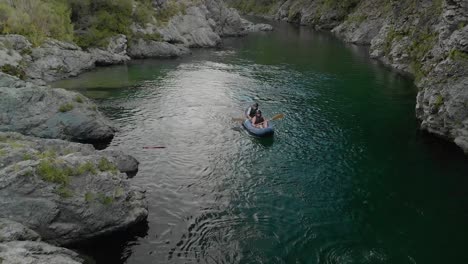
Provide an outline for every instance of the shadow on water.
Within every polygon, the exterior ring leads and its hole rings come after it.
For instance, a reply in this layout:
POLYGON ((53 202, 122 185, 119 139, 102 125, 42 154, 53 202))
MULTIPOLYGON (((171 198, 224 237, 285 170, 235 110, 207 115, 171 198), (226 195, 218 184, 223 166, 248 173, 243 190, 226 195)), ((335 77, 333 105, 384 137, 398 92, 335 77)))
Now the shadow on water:
POLYGON ((103 263, 124 263, 132 253, 131 247, 137 244, 139 239, 148 235, 149 226, 146 221, 133 226, 116 232, 109 235, 103 235, 85 242, 77 243, 68 245, 66 246, 76 251, 82 255, 86 262, 86 264, 103 263))

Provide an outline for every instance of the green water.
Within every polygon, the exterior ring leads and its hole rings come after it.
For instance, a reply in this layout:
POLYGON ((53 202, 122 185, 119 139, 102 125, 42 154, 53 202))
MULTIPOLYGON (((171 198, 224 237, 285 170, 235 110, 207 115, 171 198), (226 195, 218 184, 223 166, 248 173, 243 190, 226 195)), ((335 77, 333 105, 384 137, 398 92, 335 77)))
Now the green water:
POLYGON ((192 56, 180 59, 135 61, 123 66, 102 68, 53 85, 74 89, 96 100, 100 108, 120 129, 111 145, 121 147, 141 161, 139 174, 131 181, 146 188, 149 207, 148 228, 126 238, 112 239, 84 250, 100 263, 414 263, 468 263, 466 252, 468 241, 468 164, 466 158, 457 148, 419 132, 414 113, 416 90, 411 81, 370 60, 365 49, 343 43, 330 35, 279 24, 274 32, 254 34, 244 38, 226 39, 221 49, 195 51, 192 56), (284 112, 286 119, 274 122, 276 131, 273 139, 259 139, 249 136, 231 117, 241 117, 243 109, 256 100, 267 117, 284 112), (164 149, 142 149, 146 146, 164 146, 164 149))

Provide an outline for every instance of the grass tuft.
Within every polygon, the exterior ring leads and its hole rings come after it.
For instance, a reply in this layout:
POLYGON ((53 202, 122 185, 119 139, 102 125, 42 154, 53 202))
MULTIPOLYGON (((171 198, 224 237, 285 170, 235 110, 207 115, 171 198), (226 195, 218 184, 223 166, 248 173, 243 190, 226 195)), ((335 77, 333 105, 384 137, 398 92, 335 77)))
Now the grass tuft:
POLYGON ((62 112, 66 112, 71 111, 74 107, 75 106, 71 103, 68 103, 64 104, 59 107, 59 111, 62 112))

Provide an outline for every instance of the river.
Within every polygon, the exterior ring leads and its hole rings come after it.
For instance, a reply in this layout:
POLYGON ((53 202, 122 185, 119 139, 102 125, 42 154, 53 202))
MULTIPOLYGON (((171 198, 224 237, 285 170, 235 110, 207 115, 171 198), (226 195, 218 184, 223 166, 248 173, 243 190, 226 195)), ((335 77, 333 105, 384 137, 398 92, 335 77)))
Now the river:
POLYGON ((384 67, 368 57, 366 48, 346 44, 328 34, 284 24, 275 24, 275 32, 252 34, 246 37, 225 39, 223 48, 196 50, 189 57, 163 60, 137 60, 125 65, 100 68, 71 79, 58 82, 52 85, 75 90, 95 100, 100 108, 120 129, 110 146, 121 148, 141 161, 139 174, 131 181, 136 185, 145 187, 149 205, 148 227, 124 238, 111 238, 84 249, 85 253, 95 258, 98 263, 298 263, 425 263, 468 263, 468 163, 465 156, 456 147, 420 132, 414 111, 417 89, 409 79, 384 67), (258 102, 266 117, 284 112, 285 119, 274 121, 275 135, 273 139, 258 139, 247 134, 233 118, 242 117, 244 109, 254 101, 258 102), (147 149, 143 147, 165 147, 147 149))

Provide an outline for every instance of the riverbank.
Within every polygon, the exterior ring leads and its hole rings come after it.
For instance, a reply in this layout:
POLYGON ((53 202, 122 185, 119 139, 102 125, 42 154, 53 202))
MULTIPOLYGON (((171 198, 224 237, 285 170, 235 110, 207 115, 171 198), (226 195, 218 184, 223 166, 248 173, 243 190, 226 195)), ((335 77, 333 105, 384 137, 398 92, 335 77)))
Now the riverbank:
POLYGON ((229 0, 230 5, 244 12, 333 32, 347 42, 363 45, 370 45, 370 53, 372 57, 379 60, 397 70, 412 75, 419 90, 416 100, 416 116, 421 122, 421 129, 452 142, 468 153, 468 77, 468 3, 462 0, 450 1, 436 0, 394 1, 357 0, 349 1, 302 1, 290 0, 286 1, 268 0, 259 2, 247 0, 229 0))

